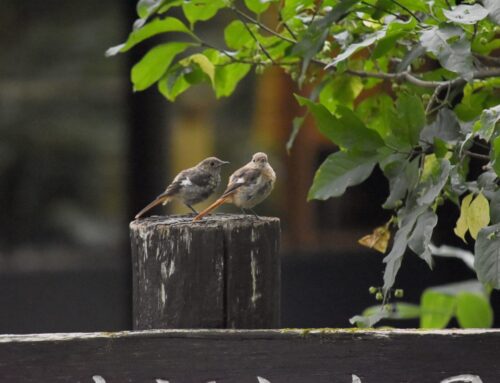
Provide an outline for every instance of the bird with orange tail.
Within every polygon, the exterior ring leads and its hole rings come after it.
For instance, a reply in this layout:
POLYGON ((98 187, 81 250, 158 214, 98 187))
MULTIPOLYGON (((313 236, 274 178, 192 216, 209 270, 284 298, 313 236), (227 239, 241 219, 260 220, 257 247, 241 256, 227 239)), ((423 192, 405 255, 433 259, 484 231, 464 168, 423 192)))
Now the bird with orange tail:
POLYGON ((220 160, 215 157, 210 157, 205 159, 193 167, 182 171, 175 177, 171 184, 167 187, 165 191, 138 213, 134 218, 137 219, 150 209, 160 204, 166 204, 173 199, 177 199, 183 203, 196 214, 199 213, 191 206, 203 201, 213 194, 220 184, 221 179, 220 174, 221 166, 230 162, 220 160))
POLYGON ((245 213, 245 209, 248 209, 257 217, 252 208, 267 198, 273 189, 276 178, 275 172, 269 164, 267 154, 260 152, 253 155, 252 160, 244 166, 233 173, 230 177, 228 185, 225 191, 220 198, 196 216, 192 221, 197 221, 219 206, 225 203, 231 203, 240 208, 245 213))

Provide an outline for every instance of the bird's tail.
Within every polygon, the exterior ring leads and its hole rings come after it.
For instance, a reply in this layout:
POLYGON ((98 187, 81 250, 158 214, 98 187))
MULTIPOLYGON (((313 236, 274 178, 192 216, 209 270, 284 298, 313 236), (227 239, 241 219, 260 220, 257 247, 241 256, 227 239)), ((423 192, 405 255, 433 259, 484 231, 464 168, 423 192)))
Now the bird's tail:
POLYGON ((194 217, 193 221, 197 221, 199 220, 216 208, 223 204, 228 200, 230 196, 225 196, 227 197, 222 197, 217 200, 201 212, 195 217, 194 217))
POLYGON ((163 203, 164 204, 168 203, 171 199, 171 196, 161 195, 160 196, 150 203, 145 207, 137 214, 136 213, 135 219, 137 219, 141 217, 144 213, 148 211, 152 208, 158 205, 163 203))

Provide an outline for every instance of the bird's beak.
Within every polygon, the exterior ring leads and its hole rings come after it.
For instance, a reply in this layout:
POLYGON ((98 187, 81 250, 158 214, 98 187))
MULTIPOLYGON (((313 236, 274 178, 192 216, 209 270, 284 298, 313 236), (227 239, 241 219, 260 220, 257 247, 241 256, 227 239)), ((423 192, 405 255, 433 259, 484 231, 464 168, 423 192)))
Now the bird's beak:
POLYGON ((222 161, 219 165, 219 167, 224 166, 222 165, 230 164, 230 162, 228 161, 222 161))

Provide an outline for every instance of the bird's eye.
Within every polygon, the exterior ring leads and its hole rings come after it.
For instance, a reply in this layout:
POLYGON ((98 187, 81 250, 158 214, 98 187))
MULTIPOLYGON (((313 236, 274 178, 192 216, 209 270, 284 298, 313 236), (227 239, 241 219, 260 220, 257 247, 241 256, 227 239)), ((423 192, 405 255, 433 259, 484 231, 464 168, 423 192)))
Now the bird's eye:
POLYGON ((215 162, 212 161, 210 164, 212 167, 215 166, 215 162))

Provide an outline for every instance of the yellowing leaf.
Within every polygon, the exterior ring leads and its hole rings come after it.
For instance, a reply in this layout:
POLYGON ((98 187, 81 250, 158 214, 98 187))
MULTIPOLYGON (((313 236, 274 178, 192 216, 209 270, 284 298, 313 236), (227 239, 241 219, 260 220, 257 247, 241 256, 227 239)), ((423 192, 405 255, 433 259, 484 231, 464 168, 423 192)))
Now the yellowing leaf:
POLYGON ((387 249, 391 234, 388 228, 388 224, 378 227, 373 230, 372 234, 367 235, 358 240, 358 243, 369 248, 372 248, 382 253, 385 253, 387 249))
POLYGON ((457 221, 456 226, 454 229, 455 234, 465 242, 465 235, 468 229, 468 224, 467 219, 469 207, 471 203, 473 197, 472 193, 465 197, 462 201, 459 219, 457 221))
POLYGON ((479 193, 469 206, 467 216, 467 225, 469 229, 471 235, 475 240, 479 231, 483 228, 487 226, 490 220, 489 204, 488 201, 482 193, 479 193))
POLYGON ((214 64, 204 55, 200 53, 198 53, 190 56, 184 60, 183 59, 183 64, 186 64, 192 62, 196 63, 201 69, 205 74, 207 74, 210 79, 212 84, 214 84, 215 70, 214 64))

